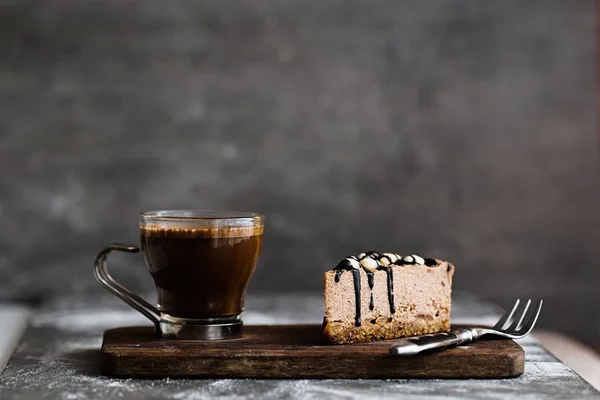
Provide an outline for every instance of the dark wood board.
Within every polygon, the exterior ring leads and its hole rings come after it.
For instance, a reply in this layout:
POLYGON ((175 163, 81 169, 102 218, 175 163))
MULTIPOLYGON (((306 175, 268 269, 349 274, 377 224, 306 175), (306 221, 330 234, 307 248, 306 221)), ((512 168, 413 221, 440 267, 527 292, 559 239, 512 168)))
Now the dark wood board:
POLYGON ((113 329, 105 332, 102 348, 102 372, 109 376, 129 377, 268 378, 495 378, 517 377, 524 372, 524 350, 512 340, 483 340, 465 347, 406 358, 388 356, 388 350, 394 340, 360 344, 332 345, 326 342, 321 333, 321 325, 283 325, 278 326, 245 326, 243 338, 220 341, 200 341, 161 339, 155 336, 151 327, 133 327, 113 329))

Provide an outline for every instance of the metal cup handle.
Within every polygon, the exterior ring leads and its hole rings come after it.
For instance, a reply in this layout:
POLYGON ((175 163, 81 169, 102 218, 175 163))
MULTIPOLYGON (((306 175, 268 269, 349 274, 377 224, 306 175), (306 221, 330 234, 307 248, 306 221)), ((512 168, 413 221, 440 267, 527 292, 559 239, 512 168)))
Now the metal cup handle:
POLYGON ((98 281, 109 291, 114 294, 126 303, 147 317, 154 325, 157 332, 159 332, 160 314, 159 310, 143 299, 120 284, 109 274, 107 266, 107 254, 114 250, 137 254, 140 250, 137 246, 120 243, 114 243, 105 247, 96 257, 94 267, 94 273, 98 281))

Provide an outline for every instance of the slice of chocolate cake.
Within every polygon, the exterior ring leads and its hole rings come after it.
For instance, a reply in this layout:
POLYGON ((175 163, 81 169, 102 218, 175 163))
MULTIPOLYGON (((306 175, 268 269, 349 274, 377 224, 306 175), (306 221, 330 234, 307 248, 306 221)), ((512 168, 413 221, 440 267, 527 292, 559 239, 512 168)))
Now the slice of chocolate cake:
POLYGON ((454 267, 451 263, 434 259, 425 259, 416 255, 401 256, 394 253, 367 252, 345 258, 332 270, 325 273, 325 286, 324 295, 325 305, 324 334, 331 342, 340 344, 388 339, 446 331, 450 330, 451 288, 454 267))

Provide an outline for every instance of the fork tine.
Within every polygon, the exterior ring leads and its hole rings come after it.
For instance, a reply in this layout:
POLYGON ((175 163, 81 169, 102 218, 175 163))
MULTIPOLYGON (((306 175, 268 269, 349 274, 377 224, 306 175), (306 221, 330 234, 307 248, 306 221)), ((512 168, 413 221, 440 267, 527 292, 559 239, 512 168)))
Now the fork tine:
POLYGON ((517 327, 520 335, 526 335, 532 330, 536 323, 541 311, 543 305, 543 301, 541 298, 537 303, 536 307, 532 308, 527 319, 521 324, 517 327))
POLYGON ((513 323, 505 330, 509 331, 516 331, 518 327, 523 321, 531 304, 531 299, 528 299, 526 303, 524 308, 521 313, 515 316, 515 319, 513 323))
POLYGON ((520 319, 517 324, 513 324, 512 330, 517 331, 521 330, 522 328, 535 312, 537 306, 535 306, 531 299, 529 302, 531 307, 526 308, 523 312, 523 316, 520 319))
POLYGON ((519 305, 521 299, 517 299, 515 302, 513 307, 511 311, 505 313, 499 320, 493 328, 494 329, 501 330, 506 323, 510 321, 512 317, 519 305))

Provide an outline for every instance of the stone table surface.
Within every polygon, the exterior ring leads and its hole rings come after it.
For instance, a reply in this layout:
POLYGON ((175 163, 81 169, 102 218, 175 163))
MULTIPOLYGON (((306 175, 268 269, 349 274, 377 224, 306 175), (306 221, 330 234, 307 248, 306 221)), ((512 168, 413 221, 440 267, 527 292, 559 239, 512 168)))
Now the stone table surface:
MULTIPOLYGON (((315 380, 161 379, 116 379, 100 375, 100 348, 104 330, 115 327, 148 323, 144 318, 111 296, 103 296, 59 298, 41 307, 33 316, 29 328, 0 378, 0 398, 5 399, 207 399, 218 398, 241 399, 296 398, 312 399, 335 398, 358 399, 385 398, 441 398, 445 399, 474 398, 492 399, 518 397, 524 399, 600 398, 600 393, 543 348, 535 338, 529 337, 519 342, 526 352, 525 374, 517 378, 489 380, 428 380, 406 379, 380 380, 315 380)), ((248 296, 244 318, 246 324, 320 323, 323 315, 322 297, 318 294, 288 294, 264 296, 248 296)), ((490 323, 496 319, 502 310, 465 295, 456 295, 453 306, 453 323, 490 323)))

